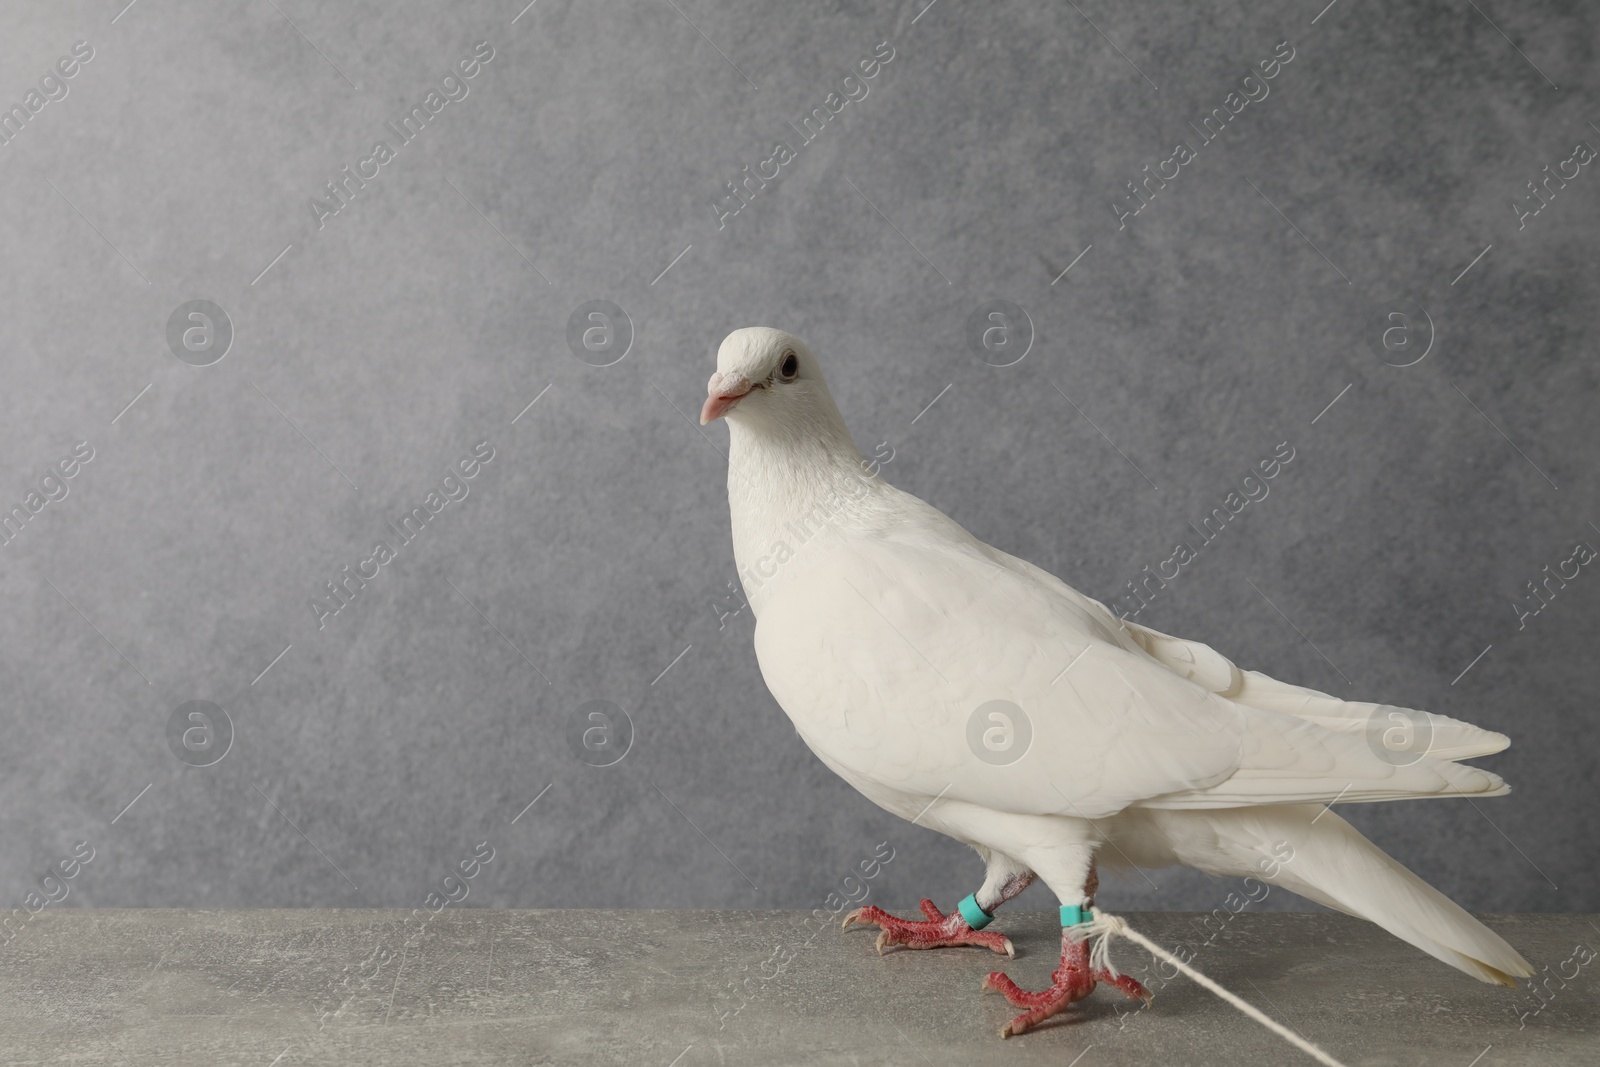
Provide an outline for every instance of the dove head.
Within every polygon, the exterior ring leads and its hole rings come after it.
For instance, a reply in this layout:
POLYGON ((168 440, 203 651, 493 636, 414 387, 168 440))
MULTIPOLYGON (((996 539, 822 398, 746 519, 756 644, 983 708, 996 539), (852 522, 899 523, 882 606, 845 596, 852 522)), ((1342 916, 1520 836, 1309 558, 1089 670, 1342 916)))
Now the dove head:
POLYGON ((751 327, 734 331, 720 344, 716 371, 708 381, 708 395, 701 413, 701 425, 725 416, 736 434, 745 430, 767 439, 784 439, 796 443, 845 444, 852 453, 855 448, 813 353, 799 338, 780 330, 764 327, 751 327))

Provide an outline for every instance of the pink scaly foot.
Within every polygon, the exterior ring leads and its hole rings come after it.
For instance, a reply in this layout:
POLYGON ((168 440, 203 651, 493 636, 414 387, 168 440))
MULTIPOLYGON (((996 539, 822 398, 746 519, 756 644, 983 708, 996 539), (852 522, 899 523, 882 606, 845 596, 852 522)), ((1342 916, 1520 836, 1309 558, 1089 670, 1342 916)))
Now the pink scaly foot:
POLYGON ((886 947, 901 946, 912 949, 926 949, 957 946, 980 946, 1015 959, 1015 950, 1009 938, 997 932, 974 931, 958 911, 944 915, 929 899, 923 899, 919 904, 928 921, 902 920, 875 906, 858 908, 845 916, 841 928, 847 928, 854 924, 879 927, 881 931, 876 942, 877 950, 881 955, 886 947))
POLYGON ((1014 1018, 1001 1031, 1002 1038, 1022 1034, 1047 1019, 1066 1010, 1069 1005, 1088 996, 1100 981, 1115 987, 1131 999, 1141 999, 1148 1003, 1153 997, 1140 982, 1127 975, 1112 976, 1104 969, 1091 969, 1088 944, 1068 936, 1063 930, 1061 963, 1053 973, 1051 988, 1037 992, 1022 990, 1003 972, 992 972, 983 979, 982 989, 1001 992, 1012 1005, 1029 1009, 1014 1018))

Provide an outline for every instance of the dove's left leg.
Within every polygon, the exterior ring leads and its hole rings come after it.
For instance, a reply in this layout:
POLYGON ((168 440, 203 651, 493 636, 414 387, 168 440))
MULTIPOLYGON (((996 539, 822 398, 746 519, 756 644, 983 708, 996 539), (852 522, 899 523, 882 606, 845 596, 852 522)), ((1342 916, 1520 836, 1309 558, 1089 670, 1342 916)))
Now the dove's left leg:
MULTIPOLYGON (((982 989, 1000 991, 1013 1005, 1029 1009, 1012 1019, 1001 1031, 1002 1038, 1020 1034, 1068 1008, 1071 1004, 1088 996, 1099 982, 1110 984, 1131 998, 1149 1001, 1152 995, 1137 980, 1125 975, 1112 976, 1107 970, 1092 968, 1088 944, 1071 936, 1071 927, 1067 925, 1070 912, 1086 920, 1098 885, 1098 874, 1090 857, 1080 903, 1063 906, 1063 925, 1060 964, 1052 974, 1052 986, 1040 992, 1024 991, 1002 972, 992 972, 984 979, 982 989)), ((1075 897, 1058 889, 1058 894, 1064 902, 1075 897)), ((1047 871, 1047 881, 1056 887, 1047 871)))
POLYGON ((881 930, 876 943, 879 954, 890 945, 918 949, 958 946, 982 946, 1014 959, 1015 951, 1009 938, 997 932, 982 932, 976 928, 986 925, 996 908, 1024 891, 1036 879, 1033 872, 1010 858, 979 847, 987 865, 985 880, 982 886, 955 911, 944 915, 930 899, 923 899, 919 904, 928 921, 902 920, 875 906, 860 907, 844 917, 843 928, 854 924, 878 926, 881 930))

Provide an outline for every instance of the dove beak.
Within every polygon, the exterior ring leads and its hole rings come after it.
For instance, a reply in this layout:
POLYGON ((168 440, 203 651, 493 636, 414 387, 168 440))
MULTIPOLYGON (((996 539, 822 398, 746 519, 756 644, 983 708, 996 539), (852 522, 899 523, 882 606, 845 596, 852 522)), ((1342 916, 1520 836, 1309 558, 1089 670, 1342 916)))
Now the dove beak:
POLYGON ((708 384, 708 397, 703 406, 700 417, 700 424, 704 425, 727 414, 753 387, 751 383, 741 375, 735 374, 724 375, 719 373, 713 375, 708 384))

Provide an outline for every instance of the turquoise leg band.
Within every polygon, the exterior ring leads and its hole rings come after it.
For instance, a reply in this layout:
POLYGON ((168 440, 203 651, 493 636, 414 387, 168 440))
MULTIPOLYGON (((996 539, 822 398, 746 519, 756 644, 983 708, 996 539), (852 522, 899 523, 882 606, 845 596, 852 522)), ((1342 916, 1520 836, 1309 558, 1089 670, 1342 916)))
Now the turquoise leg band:
POLYGON ((976 901, 974 894, 970 894, 959 902, 958 908, 963 918, 972 930, 977 930, 981 929, 992 921, 992 916, 982 910, 976 901))
POLYGON ((1060 910, 1060 921, 1063 928, 1091 922, 1093 917, 1089 906, 1079 905, 1061 905, 1060 910))

